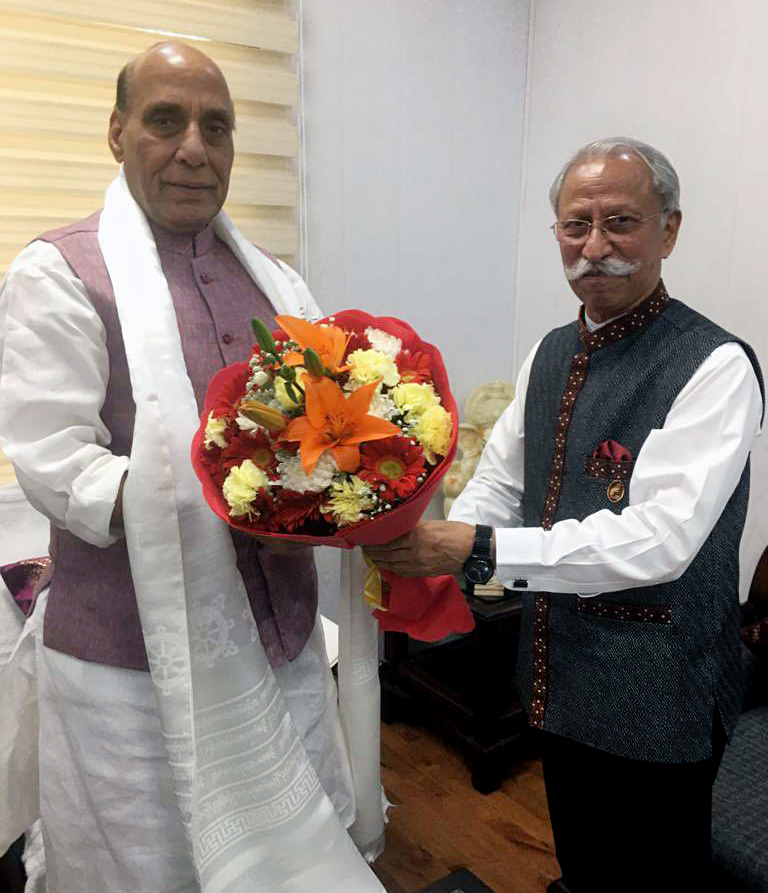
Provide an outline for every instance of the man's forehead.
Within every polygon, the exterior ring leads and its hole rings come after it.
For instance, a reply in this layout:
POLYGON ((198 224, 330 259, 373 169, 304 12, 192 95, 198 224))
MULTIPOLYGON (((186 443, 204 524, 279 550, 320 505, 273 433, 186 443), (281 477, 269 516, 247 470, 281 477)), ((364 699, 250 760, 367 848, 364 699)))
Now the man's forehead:
POLYGON ((629 153, 619 155, 611 155, 585 159, 576 163, 569 169, 564 178, 560 197, 562 201, 585 199, 612 192, 641 199, 652 193, 652 176, 649 167, 641 158, 629 153))
POLYGON ((131 86, 134 96, 140 100, 161 95, 177 94, 176 100, 186 98, 190 91, 198 91, 210 97, 220 96, 222 104, 229 104, 230 100, 229 91, 223 75, 215 64, 206 56, 198 52, 192 52, 172 54, 164 51, 154 51, 137 60, 132 73, 131 86))

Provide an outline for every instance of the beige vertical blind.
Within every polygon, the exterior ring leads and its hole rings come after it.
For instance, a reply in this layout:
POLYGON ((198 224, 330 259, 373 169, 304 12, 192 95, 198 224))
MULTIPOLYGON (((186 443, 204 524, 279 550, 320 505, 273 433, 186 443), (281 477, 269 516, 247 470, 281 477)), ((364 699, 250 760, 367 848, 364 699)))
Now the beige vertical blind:
MULTIPOLYGON (((219 64, 228 81, 236 108, 235 161, 226 209, 249 239, 292 263, 298 250, 296 155, 298 145, 295 112, 298 88, 293 58, 298 46, 297 21, 291 0, 0 0, 0 219, 0 278, 22 246, 44 231, 84 217, 101 207, 104 189, 118 170, 106 144, 107 123, 114 102, 115 82, 119 69, 137 53, 170 35, 199 47, 219 64)), ((11 473, 6 460, 0 455, 0 486, 11 473)))

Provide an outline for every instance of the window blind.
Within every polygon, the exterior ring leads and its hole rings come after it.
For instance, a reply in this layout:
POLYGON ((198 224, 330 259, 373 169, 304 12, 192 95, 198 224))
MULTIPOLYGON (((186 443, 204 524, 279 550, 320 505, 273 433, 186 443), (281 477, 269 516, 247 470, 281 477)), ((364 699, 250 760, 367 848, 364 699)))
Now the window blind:
MULTIPOLYGON (((0 120, 5 122, 0 139, 0 278, 23 246, 44 231, 83 218, 101 206, 104 190, 118 169, 106 143, 107 122, 113 106, 117 73, 126 62, 155 42, 172 36, 198 47, 222 67, 236 108, 235 157, 226 209, 246 237, 292 264, 296 261, 299 240, 297 160, 298 144, 295 110, 298 97, 294 58, 298 45, 297 22, 292 0, 76 0, 2 0, 0 7, 0 120)), ((7 461, 0 455, 0 486, 10 472, 7 461)))

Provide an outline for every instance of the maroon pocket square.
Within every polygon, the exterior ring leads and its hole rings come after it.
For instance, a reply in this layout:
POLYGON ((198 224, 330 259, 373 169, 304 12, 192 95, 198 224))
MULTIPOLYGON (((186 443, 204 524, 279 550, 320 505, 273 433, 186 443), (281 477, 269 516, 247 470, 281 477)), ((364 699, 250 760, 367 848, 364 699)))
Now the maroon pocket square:
POLYGON ((600 443, 597 448, 592 452, 592 459, 607 459, 613 461, 631 462, 633 458, 631 451, 613 439, 609 439, 600 443))
POLYGON ((593 478, 604 481, 609 483, 606 493, 608 500, 615 504, 621 502, 627 493, 625 485, 630 479, 634 464, 632 452, 616 441, 609 439, 600 443, 585 463, 585 474, 593 478))

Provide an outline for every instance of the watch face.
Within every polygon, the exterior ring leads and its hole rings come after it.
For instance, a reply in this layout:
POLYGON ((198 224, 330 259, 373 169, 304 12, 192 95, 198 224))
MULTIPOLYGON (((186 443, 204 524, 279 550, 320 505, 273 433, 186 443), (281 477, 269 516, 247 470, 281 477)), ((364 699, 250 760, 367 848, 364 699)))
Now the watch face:
POLYGON ((493 575, 494 569, 493 562, 488 558, 473 556, 464 564, 464 574, 467 580, 474 584, 480 583, 481 584, 487 583, 493 575))

